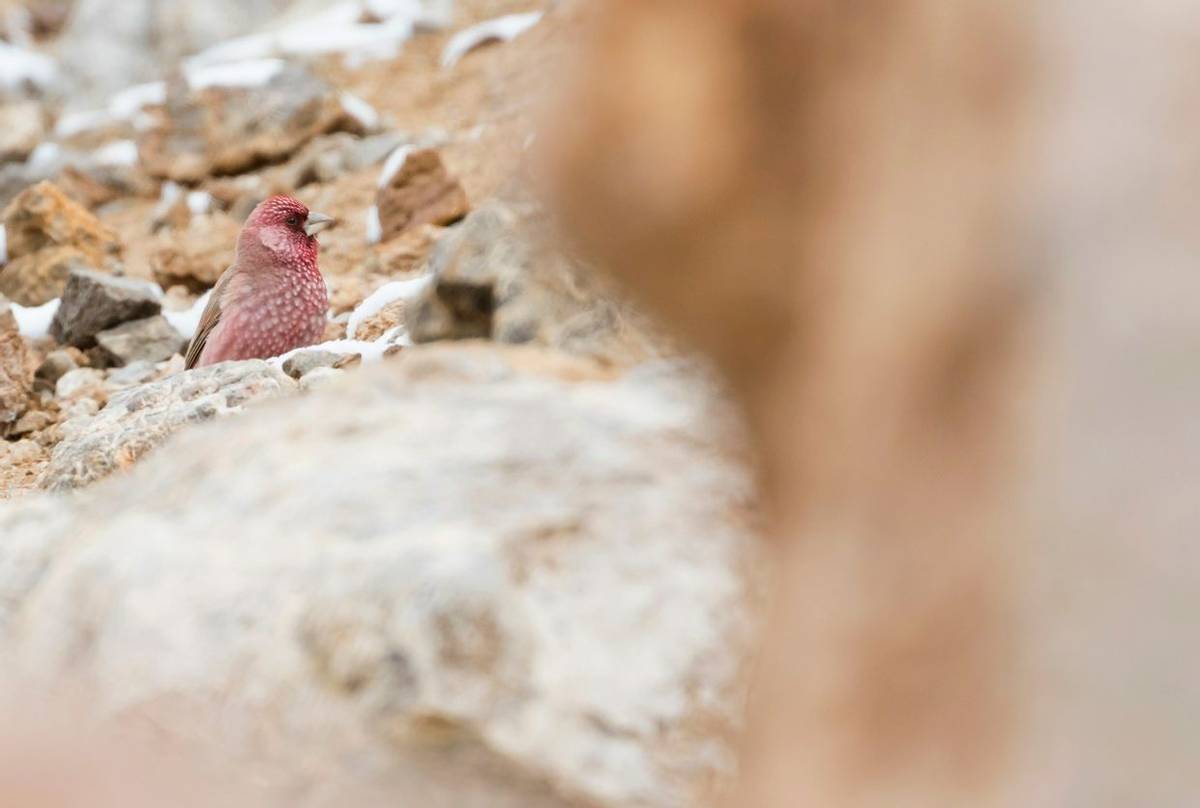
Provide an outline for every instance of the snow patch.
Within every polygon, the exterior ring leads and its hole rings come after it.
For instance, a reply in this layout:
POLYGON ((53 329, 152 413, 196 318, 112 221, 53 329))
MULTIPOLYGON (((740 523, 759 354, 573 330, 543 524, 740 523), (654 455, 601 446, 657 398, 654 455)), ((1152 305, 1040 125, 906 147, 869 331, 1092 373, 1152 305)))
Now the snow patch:
POLYGON ((537 24, 542 17, 542 11, 508 15, 483 22, 460 31, 451 38, 442 52, 441 63, 443 68, 453 67, 466 54, 482 44, 495 41, 506 42, 514 39, 537 24))
POLYGON ((0 41, 0 85, 6 89, 15 91, 31 85, 36 88, 45 89, 57 81, 58 67, 54 60, 42 54, 0 41))
POLYGON ((60 304, 60 300, 56 298, 41 306, 31 307, 26 307, 11 303, 11 309, 17 322, 20 334, 31 339, 39 339, 47 336, 52 322, 60 304))
POLYGON ((189 210, 193 215, 202 215, 211 211, 213 207, 214 199, 208 192, 202 191, 193 191, 188 193, 186 203, 189 210))
POLYGON ((382 226, 379 209, 377 205, 373 205, 368 209, 366 219, 366 237, 367 243, 372 245, 380 243, 382 239, 382 226))
POLYGON ((376 22, 362 23, 364 6, 361 2, 340 2, 320 13, 284 26, 278 30, 254 34, 220 43, 201 52, 188 60, 188 68, 193 69, 235 61, 260 60, 272 57, 301 57, 340 53, 355 65, 370 59, 395 57, 403 43, 410 39, 418 22, 422 20, 423 12, 420 4, 411 0, 381 0, 367 4, 366 9, 376 22))
POLYGON ((343 92, 340 96, 341 105, 346 112, 357 121, 369 132, 376 130, 380 123, 380 117, 377 111, 367 102, 349 93, 343 92))
POLYGON ((238 61, 219 64, 186 67, 185 72, 190 89, 197 91, 215 87, 246 88, 259 87, 268 83, 285 69, 286 63, 280 58, 263 58, 238 61))
POLYGON ((377 187, 382 188, 386 187, 403 167, 408 157, 416 148, 411 145, 405 145, 399 147, 390 154, 382 168, 377 187))
POLYGON ((167 95, 166 83, 162 81, 132 86, 113 95, 108 103, 108 113, 115 119, 125 121, 133 121, 147 106, 157 106, 165 104, 167 95))
POLYGON ((26 167, 32 174, 40 174, 47 173, 58 164, 62 156, 63 150, 58 144, 51 142, 43 142, 36 147, 27 160, 26 167))
POLYGON ((112 124, 114 120, 108 110, 85 110, 65 113, 59 117, 55 125, 54 134, 61 138, 68 138, 81 133, 101 128, 112 124))
POLYGON ((139 151, 135 142, 131 140, 117 140, 109 143, 97 149, 93 154, 93 158, 98 165, 107 166, 133 166, 137 164, 139 157, 139 151))
POLYGON ((180 311, 172 311, 163 309, 162 314, 173 327, 182 335, 190 338, 196 331, 205 308, 211 295, 211 290, 196 300, 190 308, 180 311))
POLYGON ((360 354, 364 364, 376 362, 382 359, 387 350, 397 343, 390 343, 381 338, 375 341, 364 341, 347 338, 301 347, 266 361, 280 369, 285 361, 296 354, 308 351, 327 351, 331 353, 348 354, 360 354))
POLYGON ((351 339, 355 338, 358 328, 364 321, 377 314, 389 305, 397 301, 412 301, 431 283, 432 275, 426 275, 421 277, 387 283, 368 296, 351 314, 347 324, 347 337, 351 339))

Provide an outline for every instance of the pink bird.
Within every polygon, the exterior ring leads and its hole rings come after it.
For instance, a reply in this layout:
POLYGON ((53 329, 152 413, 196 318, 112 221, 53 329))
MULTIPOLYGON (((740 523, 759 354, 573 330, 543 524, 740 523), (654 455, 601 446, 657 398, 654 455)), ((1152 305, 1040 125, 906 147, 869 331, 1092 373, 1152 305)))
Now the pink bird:
POLYGON ((273 357, 317 342, 325 331, 328 302, 327 288, 318 268, 318 233, 335 223, 330 216, 310 212, 300 201, 287 196, 275 196, 259 204, 248 218, 238 238, 234 263, 223 273, 213 290, 186 354, 185 368, 201 367, 229 360, 273 357))

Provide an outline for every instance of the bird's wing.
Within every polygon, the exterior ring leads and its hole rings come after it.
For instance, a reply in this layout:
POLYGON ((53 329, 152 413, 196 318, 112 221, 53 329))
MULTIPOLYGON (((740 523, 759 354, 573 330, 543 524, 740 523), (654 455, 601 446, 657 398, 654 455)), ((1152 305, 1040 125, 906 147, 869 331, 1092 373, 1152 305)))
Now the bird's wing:
POLYGON ((220 321, 221 313, 221 302, 225 288, 233 274, 233 266, 223 273, 214 287, 200 319, 195 333, 188 347, 185 358, 185 369, 191 369, 195 367, 200 358, 209 337, 220 321))

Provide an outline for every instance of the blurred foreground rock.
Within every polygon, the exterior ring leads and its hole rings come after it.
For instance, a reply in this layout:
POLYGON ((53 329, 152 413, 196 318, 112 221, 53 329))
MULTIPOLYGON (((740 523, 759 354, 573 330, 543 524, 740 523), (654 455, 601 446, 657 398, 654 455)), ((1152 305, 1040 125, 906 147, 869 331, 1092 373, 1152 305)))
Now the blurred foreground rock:
MULTIPOLYGON (((175 740, 227 751, 244 763, 266 757, 301 767, 291 795, 337 794, 345 783, 388 782, 389 802, 436 808, 471 806, 676 806, 693 803, 732 773, 729 740, 741 708, 740 669, 752 632, 756 561, 751 480, 738 461, 739 431, 693 367, 668 363, 645 366, 618 378, 596 364, 527 348, 464 344, 418 348, 312 396, 183 433, 132 471, 66 501, 29 500, 0 510, 0 637, 5 649, 5 674, 72 683, 90 698, 91 719, 151 722, 156 745, 175 740)), ((55 455, 52 478, 112 464, 113 437, 137 434, 122 419, 144 418, 170 396, 204 402, 177 387, 195 378, 188 374, 115 401, 55 455)), ((262 362, 211 368, 266 378, 262 362)), ((134 441, 120 456, 129 457, 152 439, 134 441)))

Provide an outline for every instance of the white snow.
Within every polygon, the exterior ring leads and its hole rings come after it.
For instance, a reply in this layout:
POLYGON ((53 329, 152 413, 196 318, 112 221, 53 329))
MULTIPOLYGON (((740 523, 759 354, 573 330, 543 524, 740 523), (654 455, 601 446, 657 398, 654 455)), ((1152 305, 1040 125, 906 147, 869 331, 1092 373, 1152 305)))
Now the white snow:
POLYGON ((358 97, 349 93, 343 92, 340 97, 341 105, 345 111, 362 125, 368 132, 376 130, 380 123, 380 117, 377 111, 370 104, 358 97))
POLYGON ((6 226, 0 223, 0 265, 6 264, 8 260, 7 249, 7 241, 6 226))
POLYGON ((193 215, 200 215, 205 214, 211 211, 213 207, 213 197, 208 192, 202 191, 192 191, 188 193, 186 203, 189 210, 193 215))
POLYGON ((60 300, 56 298, 41 306, 33 307, 24 307, 17 304, 11 304, 11 309, 17 321, 19 331, 22 335, 32 339, 42 338, 48 335, 50 325, 60 305, 60 300))
POLYGON ((356 336, 358 327, 366 320, 380 312, 387 306, 399 300, 410 301, 423 291, 430 283, 432 279, 431 274, 420 277, 387 283, 368 296, 351 314, 347 324, 347 337, 352 339, 356 336))
POLYGON ((204 310, 211 294, 211 290, 196 300, 194 304, 188 309, 180 311, 171 311, 164 308, 162 314, 173 327, 182 335, 190 338, 195 332, 198 326, 204 310))
POLYGON ((367 210, 366 225, 366 239, 368 244, 378 244, 382 239, 382 226, 379 209, 377 205, 373 205, 367 210))
POLYGON ((449 41, 442 52, 441 63, 444 68, 452 67, 464 56, 473 49, 487 42, 496 41, 506 42, 512 40, 537 24, 542 17, 541 11, 528 13, 507 15, 480 23, 458 32, 449 41))
POLYGON ((97 129, 110 124, 114 121, 108 110, 87 110, 63 113, 56 123, 54 132, 57 137, 68 138, 80 133, 97 129))
POLYGON ((410 153, 416 149, 411 145, 405 145, 399 147, 390 154, 382 167, 380 176, 378 180, 378 187, 383 188, 387 186, 404 165, 410 153))
POLYGON ((366 341, 351 339, 340 339, 298 348, 268 360, 272 364, 281 369, 284 362, 293 355, 306 351, 327 351, 332 353, 349 354, 360 354, 364 364, 375 362, 381 360, 386 352, 394 343, 389 343, 382 337, 375 341, 366 341))
POLYGON ((43 142, 36 147, 26 162, 26 167, 30 172, 35 174, 47 172, 58 163, 62 155, 62 147, 52 142, 43 142))
POLYGON ((159 81, 145 84, 134 85, 113 95, 110 99, 108 106, 108 112, 115 120, 132 121, 148 106, 162 105, 166 102, 167 88, 165 82, 159 81))
POLYGON ((281 59, 271 58, 244 60, 218 64, 188 67, 184 70, 190 88, 195 91, 216 87, 257 87, 265 85, 285 69, 286 63, 281 59))
POLYGON ((188 69, 194 69, 233 61, 256 60, 284 56, 301 57, 337 53, 345 54, 348 60, 356 64, 370 58, 392 58, 412 35, 417 22, 422 20, 423 11, 420 4, 409 0, 382 0, 370 3, 367 8, 379 22, 362 23, 364 5, 356 1, 340 2, 320 13, 285 25, 273 31, 258 33, 220 43, 201 52, 187 61, 188 69))
POLYGON ((93 157, 97 164, 105 166, 133 166, 137 164, 139 157, 139 151, 136 143, 131 140, 118 140, 106 144, 95 151, 93 157))
POLYGON ((44 90, 57 80, 58 70, 56 62, 45 55, 0 41, 0 86, 10 90, 19 90, 28 84, 44 90))

